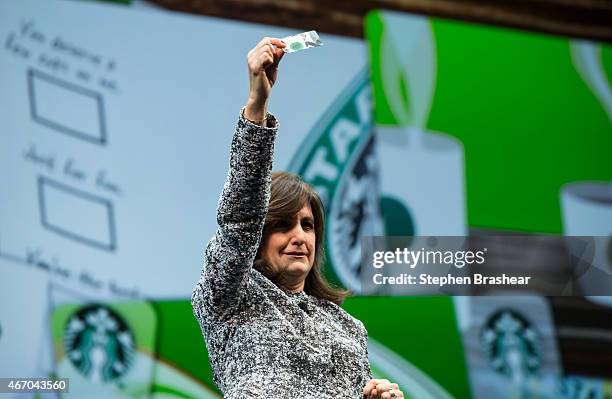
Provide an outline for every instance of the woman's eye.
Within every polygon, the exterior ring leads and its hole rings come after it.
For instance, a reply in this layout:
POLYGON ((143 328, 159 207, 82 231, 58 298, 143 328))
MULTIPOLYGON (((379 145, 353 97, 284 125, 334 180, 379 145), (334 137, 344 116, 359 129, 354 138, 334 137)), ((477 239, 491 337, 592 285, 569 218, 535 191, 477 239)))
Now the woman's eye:
POLYGON ((314 227, 313 223, 311 222, 303 222, 302 225, 304 229, 309 230, 313 229, 314 227))
POLYGON ((290 223, 286 221, 282 220, 281 221, 277 221, 274 225, 275 228, 280 229, 287 229, 290 227, 290 223))

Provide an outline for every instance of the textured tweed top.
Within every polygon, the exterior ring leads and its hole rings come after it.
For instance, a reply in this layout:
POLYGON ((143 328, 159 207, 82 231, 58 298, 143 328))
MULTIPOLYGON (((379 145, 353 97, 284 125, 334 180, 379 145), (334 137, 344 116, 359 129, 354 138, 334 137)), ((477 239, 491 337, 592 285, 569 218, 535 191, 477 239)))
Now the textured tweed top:
POLYGON ((270 195, 271 174, 274 144, 278 124, 274 116, 268 113, 268 127, 256 126, 240 116, 231 147, 229 172, 220 198, 217 212, 218 230, 207 245, 201 277, 194 289, 192 299, 193 311, 200 325, 207 347, 214 380, 226 399, 272 398, 279 399, 289 398, 296 399, 361 398, 363 387, 371 377, 367 354, 367 333, 362 323, 334 303, 302 293, 286 293, 252 267, 260 241, 270 195))

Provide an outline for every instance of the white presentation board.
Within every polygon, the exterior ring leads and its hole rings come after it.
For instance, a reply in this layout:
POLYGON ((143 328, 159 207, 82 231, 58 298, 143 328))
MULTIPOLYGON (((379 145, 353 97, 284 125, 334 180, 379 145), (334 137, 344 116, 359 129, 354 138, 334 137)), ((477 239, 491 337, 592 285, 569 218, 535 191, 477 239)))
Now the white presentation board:
MULTIPOLYGON (((0 188, 0 272, 5 279, 17 267, 39 268, 47 273, 51 282, 65 285, 95 298, 120 297, 187 298, 199 276, 203 251, 216 226, 216 205, 226 175, 229 147, 239 111, 246 101, 248 89, 246 54, 264 35, 280 37, 299 32, 276 27, 170 13, 135 10, 122 6, 69 1, 4 0, 0 2, 0 188)), ((344 87, 368 64, 364 41, 322 34, 323 47, 284 56, 269 109, 280 119, 274 169, 285 169, 307 134, 344 87)))

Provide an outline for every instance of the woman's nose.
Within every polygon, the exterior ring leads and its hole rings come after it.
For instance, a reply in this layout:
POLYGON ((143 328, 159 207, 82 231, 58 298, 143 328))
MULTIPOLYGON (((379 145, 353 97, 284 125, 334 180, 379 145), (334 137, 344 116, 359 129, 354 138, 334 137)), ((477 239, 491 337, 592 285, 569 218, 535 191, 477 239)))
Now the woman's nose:
POLYGON ((300 224, 298 223, 291 231, 292 236, 291 237, 291 242, 295 244, 300 245, 305 242, 305 232, 300 224))

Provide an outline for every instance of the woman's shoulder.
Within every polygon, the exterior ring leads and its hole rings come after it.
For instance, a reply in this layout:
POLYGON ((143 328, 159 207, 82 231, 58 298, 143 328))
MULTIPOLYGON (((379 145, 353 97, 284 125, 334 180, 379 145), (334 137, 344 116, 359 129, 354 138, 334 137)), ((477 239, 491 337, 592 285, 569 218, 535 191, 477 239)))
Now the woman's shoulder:
POLYGON ((368 334, 362 321, 353 316, 339 305, 333 302, 326 299, 315 298, 320 308, 336 317, 340 321, 349 326, 355 328, 363 334, 368 334))

